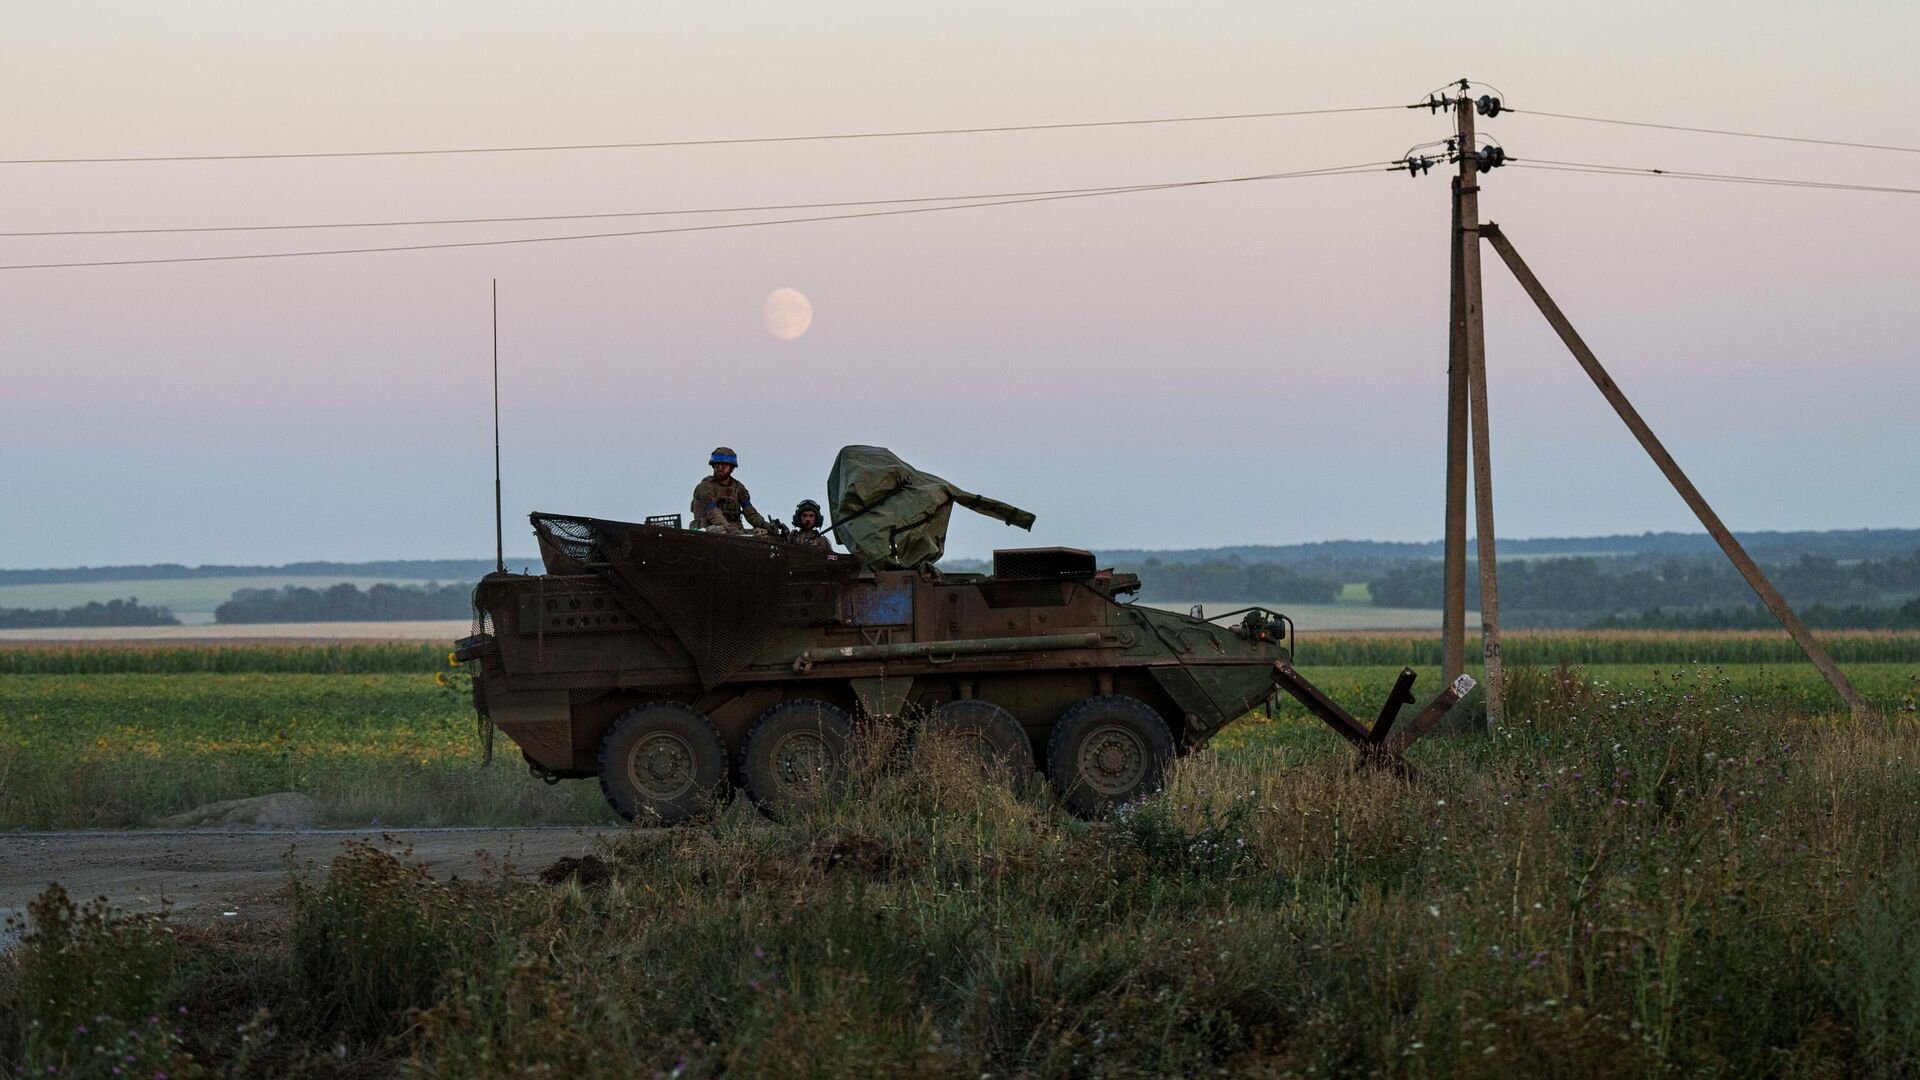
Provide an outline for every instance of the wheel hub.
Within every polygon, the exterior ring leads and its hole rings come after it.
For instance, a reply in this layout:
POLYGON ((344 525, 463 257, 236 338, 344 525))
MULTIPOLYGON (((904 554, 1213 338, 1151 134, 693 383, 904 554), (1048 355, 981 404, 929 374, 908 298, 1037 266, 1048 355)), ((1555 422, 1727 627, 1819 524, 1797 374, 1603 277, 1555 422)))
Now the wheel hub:
POLYGON ((824 782, 832 770, 832 752, 828 744, 820 735, 810 732, 794 732, 782 739, 776 747, 773 757, 776 771, 783 786, 794 788, 810 788, 824 782))
POLYGON ((636 744, 631 760, 630 774, 636 787, 650 799, 670 800, 683 794, 692 787, 695 768, 693 748, 678 735, 667 732, 655 732, 647 735, 636 744))
POLYGON ((1078 759, 1080 777, 1102 795, 1114 796, 1129 794, 1142 783, 1146 769, 1147 755, 1146 747, 1134 733, 1119 727, 1101 727, 1092 732, 1082 744, 1078 759))

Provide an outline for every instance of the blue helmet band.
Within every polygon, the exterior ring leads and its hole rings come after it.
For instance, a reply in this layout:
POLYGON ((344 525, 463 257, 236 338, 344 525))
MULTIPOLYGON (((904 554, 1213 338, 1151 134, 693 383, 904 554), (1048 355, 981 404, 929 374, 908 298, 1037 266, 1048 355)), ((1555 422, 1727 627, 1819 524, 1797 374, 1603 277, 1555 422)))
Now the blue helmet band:
POLYGON ((723 464, 738 465, 737 455, 729 453, 730 454, 715 454, 710 459, 710 464, 723 464))

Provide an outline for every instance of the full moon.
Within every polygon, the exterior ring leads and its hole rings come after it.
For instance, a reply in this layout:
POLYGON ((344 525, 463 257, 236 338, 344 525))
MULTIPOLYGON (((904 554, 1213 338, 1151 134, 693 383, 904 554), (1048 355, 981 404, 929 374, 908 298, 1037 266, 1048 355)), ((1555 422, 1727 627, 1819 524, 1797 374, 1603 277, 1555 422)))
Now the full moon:
POLYGON ((807 332, 813 319, 813 309, 808 297, 796 289, 783 287, 774 290, 768 295, 763 305, 762 315, 765 328, 774 337, 782 341, 792 341, 807 332))

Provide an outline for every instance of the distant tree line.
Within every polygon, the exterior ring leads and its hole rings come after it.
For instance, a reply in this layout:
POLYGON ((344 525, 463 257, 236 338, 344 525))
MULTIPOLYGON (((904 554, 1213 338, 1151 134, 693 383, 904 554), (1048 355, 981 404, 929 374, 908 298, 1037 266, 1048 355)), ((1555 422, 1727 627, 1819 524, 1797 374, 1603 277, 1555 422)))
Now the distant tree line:
POLYGON ((65 609, 0 608, 0 629, 32 629, 90 627, 124 627, 178 625, 180 621, 165 607, 139 605, 136 598, 89 603, 65 609))
POLYGON ((1344 585, 1338 580, 1307 575, 1281 563, 1242 562, 1236 559, 1194 563, 1163 563, 1151 557, 1138 565, 1122 563, 1114 569, 1138 574, 1142 580, 1140 599, 1151 602, 1216 602, 1220 601, 1330 603, 1338 598, 1344 585))
MULTIPOLYGON (((1640 560, 1565 558, 1502 561, 1499 568, 1501 612, 1582 613, 1595 617, 1662 610, 1664 619, 1677 612, 1745 609, 1755 602, 1751 588, 1722 557, 1667 558, 1653 567, 1640 560)), ((1831 558, 1809 555, 1765 568, 1769 577, 1789 601, 1797 605, 1825 605, 1834 610, 1892 608, 1920 592, 1920 549, 1910 555, 1843 563, 1831 558)), ((1444 569, 1438 561, 1404 565, 1368 582, 1373 603, 1379 606, 1433 608, 1443 605, 1444 569)), ((1468 606, 1478 605, 1478 579, 1470 564, 1467 583, 1468 606)))
MULTIPOLYGON (((1161 550, 1109 549, 1098 552, 1102 563, 1141 563, 1151 556, 1167 564, 1222 561, 1236 557, 1246 562, 1283 562, 1297 567, 1318 562, 1400 563, 1441 558, 1444 549, 1441 541, 1403 542, 1348 540, 1286 545, 1242 545, 1208 549, 1161 550)), ((1793 532, 1753 531, 1739 534, 1744 547, 1758 560, 1785 562, 1806 554, 1846 560, 1900 556, 1920 546, 1920 529, 1849 529, 1793 532)), ((1663 558, 1719 555, 1717 546, 1706 533, 1649 532, 1585 537, 1500 538, 1499 550, 1509 555, 1568 557, 1578 556, 1663 558)), ((1470 555, 1476 548, 1468 541, 1470 555)))
POLYGON ((218 623, 259 623, 357 621, 435 620, 463 618, 471 613, 471 586, 455 584, 398 585, 378 583, 363 591, 349 582, 320 589, 291 586, 276 589, 240 589, 214 611, 218 623))
MULTIPOLYGON (((1635 615, 1609 615, 1594 621, 1590 627, 1596 629, 1745 630, 1770 630, 1779 628, 1778 620, 1763 606, 1757 604, 1747 607, 1698 611, 1667 611, 1657 608, 1635 615)), ((1818 603, 1796 610, 1803 622, 1815 629, 1882 629, 1893 630, 1920 629, 1920 599, 1914 599, 1898 607, 1834 606, 1818 603)))

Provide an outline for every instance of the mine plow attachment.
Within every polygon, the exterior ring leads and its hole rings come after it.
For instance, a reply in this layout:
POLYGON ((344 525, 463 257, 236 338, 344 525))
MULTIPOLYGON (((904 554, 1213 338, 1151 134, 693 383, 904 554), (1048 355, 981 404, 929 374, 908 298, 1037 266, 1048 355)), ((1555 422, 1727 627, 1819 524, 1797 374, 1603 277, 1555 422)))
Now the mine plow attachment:
POLYGON ((1286 691, 1358 749, 1361 764, 1383 764, 1404 771, 1403 752, 1429 730, 1477 684, 1471 675, 1462 674, 1435 697, 1396 733, 1392 730, 1403 707, 1416 701, 1412 689, 1417 676, 1411 668, 1403 668, 1372 727, 1365 726, 1284 660, 1275 662, 1271 675, 1274 685, 1286 691))

